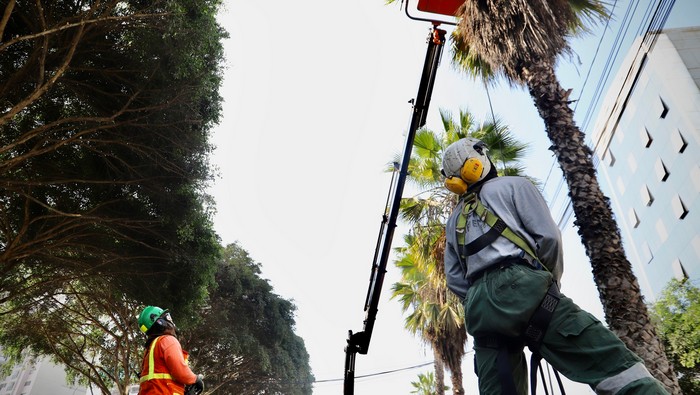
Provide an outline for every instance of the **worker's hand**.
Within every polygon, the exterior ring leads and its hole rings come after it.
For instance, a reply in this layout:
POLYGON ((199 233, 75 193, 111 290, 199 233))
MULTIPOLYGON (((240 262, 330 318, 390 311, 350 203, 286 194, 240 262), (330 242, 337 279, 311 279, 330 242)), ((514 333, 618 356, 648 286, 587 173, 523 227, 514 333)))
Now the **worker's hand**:
POLYGON ((197 376, 197 381, 186 388, 186 395, 198 395, 202 393, 204 389, 203 376, 201 374, 197 376))

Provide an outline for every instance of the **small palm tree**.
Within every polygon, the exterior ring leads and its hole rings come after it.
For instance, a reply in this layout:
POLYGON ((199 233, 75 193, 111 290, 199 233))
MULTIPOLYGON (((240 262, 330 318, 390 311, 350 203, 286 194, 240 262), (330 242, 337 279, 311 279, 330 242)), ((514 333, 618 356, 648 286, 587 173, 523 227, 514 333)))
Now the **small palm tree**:
POLYGON ((406 328, 414 334, 419 334, 431 347, 435 356, 435 368, 438 392, 444 383, 443 366, 451 371, 453 394, 464 394, 461 365, 467 338, 463 307, 459 299, 447 289, 443 263, 445 241, 444 226, 457 201, 457 196, 445 190, 440 172, 442 153, 447 146, 463 137, 473 137, 483 140, 489 147, 489 153, 500 175, 520 175, 523 168, 516 163, 525 152, 527 147, 513 138, 508 128, 497 121, 478 125, 471 113, 461 109, 457 123, 450 112, 441 109, 440 113, 445 132, 439 135, 428 129, 420 129, 415 136, 408 178, 421 192, 412 197, 401 199, 401 217, 411 224, 411 232, 404 237, 404 247, 399 247, 395 264, 401 269, 402 279, 392 286, 392 298, 399 298, 404 312, 411 311, 405 321, 406 328))
POLYGON ((555 74, 555 64, 559 55, 571 52, 568 41, 572 34, 587 31, 587 26, 608 15, 601 0, 488 0, 465 0, 458 13, 461 20, 453 35, 454 43, 453 60, 477 78, 501 76, 514 85, 523 85, 527 87, 545 124, 547 134, 552 143, 551 149, 557 158, 567 183, 579 233, 591 263, 607 321, 614 332, 634 351, 643 358, 647 366, 673 394, 681 393, 678 382, 651 321, 637 282, 623 248, 619 228, 613 216, 609 202, 600 189, 592 159, 592 150, 585 144, 584 135, 575 124, 568 99, 569 92, 562 88, 555 74))
MULTIPOLYGON (((438 393, 437 388, 437 384, 433 372, 429 372, 425 373, 418 374, 418 381, 410 382, 415 389, 410 393, 421 395, 435 395, 438 393)), ((442 393, 450 387, 444 386, 442 393)))
POLYGON ((434 231, 433 239, 426 240, 425 236, 405 235, 404 240, 406 247, 397 248, 399 258, 395 263, 402 271, 402 280, 393 285, 392 297, 398 297, 404 311, 412 311, 405 317, 405 326, 412 334, 417 334, 430 345, 434 356, 434 368, 438 385, 436 389, 438 395, 443 395, 445 364, 452 372, 452 379, 455 394, 463 394, 461 369, 460 367, 466 341, 466 332, 464 326, 464 314, 461 305, 454 296, 447 292, 446 284, 437 285, 441 276, 434 273, 438 267, 421 251, 431 248, 423 244, 434 243, 435 234, 440 234, 434 231))

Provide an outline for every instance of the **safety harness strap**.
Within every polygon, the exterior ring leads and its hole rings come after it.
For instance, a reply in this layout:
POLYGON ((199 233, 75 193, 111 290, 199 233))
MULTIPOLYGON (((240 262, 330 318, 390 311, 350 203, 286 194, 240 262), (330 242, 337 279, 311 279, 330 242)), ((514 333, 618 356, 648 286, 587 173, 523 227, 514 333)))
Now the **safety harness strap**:
POLYGON ((488 231, 477 238, 465 246, 464 247, 465 251, 462 253, 467 256, 471 256, 480 251, 488 245, 492 244, 504 231, 507 227, 504 221, 499 218, 491 227, 488 231))
MULTIPOLYGON (((531 317, 525 331, 521 337, 507 337, 499 335, 484 335, 475 337, 475 345, 499 350, 496 363, 502 390, 501 395, 518 395, 512 373, 512 368, 509 357, 509 353, 520 352, 526 344, 532 353, 530 363, 530 389, 532 395, 536 395, 537 379, 537 370, 539 369, 542 380, 545 385, 545 392, 548 393, 541 363, 542 356, 539 351, 542 340, 547 329, 553 313, 560 300, 560 295, 557 285, 553 282, 542 301, 531 317)), ((553 369, 562 395, 564 395, 565 391, 558 371, 553 369)))
POLYGON ((554 311, 559 303, 560 295, 557 284, 553 281, 542 301, 531 317, 524 333, 525 340, 533 352, 539 350, 540 345, 548 326, 554 311))
MULTIPOLYGON (((544 385, 545 394, 548 395, 549 393, 546 386, 546 380, 544 375, 544 371, 541 362, 542 357, 538 352, 534 352, 531 354, 530 365, 531 367, 530 372, 531 394, 534 395, 536 394, 537 381, 537 370, 539 370, 542 381, 544 385)), ((565 390, 559 372, 555 369, 553 369, 554 374, 558 384, 561 394, 565 395, 565 390)))
MULTIPOLYGON (((556 282, 552 282, 546 294, 538 307, 531 317, 523 334, 524 339, 530 350, 532 352, 530 364, 530 375, 531 395, 536 394, 537 380, 537 369, 539 368, 542 378, 543 383, 545 383, 544 375, 541 363, 542 356, 539 352, 540 346, 550 322, 553 314, 560 300, 560 294, 556 282)), ((557 380, 562 394, 566 394, 565 393, 558 371, 554 369, 555 376, 557 380)))
POLYGON ((494 349, 498 350, 496 362, 499 380, 501 384, 501 395, 519 395, 512 374, 512 366, 510 362, 510 353, 520 352, 525 345, 521 338, 515 337, 508 337, 500 335, 482 335, 474 338, 475 345, 481 347, 494 349))
MULTIPOLYGON (((517 394, 509 358, 509 352, 519 352, 525 344, 532 352, 530 363, 530 387, 532 395, 536 395, 537 379, 537 372, 539 368, 543 383, 545 383, 543 369, 541 365, 542 357, 538 351, 552 316, 560 300, 560 295, 556 282, 553 282, 543 299, 530 319, 522 337, 511 338, 499 335, 487 335, 475 337, 475 345, 483 347, 498 349, 497 364, 498 374, 502 388, 502 395, 517 394)), ((558 371, 554 371, 562 395, 566 393, 558 371)))
POLYGON ((463 259, 467 257, 475 254, 488 245, 492 243, 501 235, 515 244, 531 257, 535 260, 538 260, 537 256, 527 242, 520 237, 509 228, 506 223, 492 212, 486 208, 475 193, 471 193, 466 197, 461 215, 459 215, 457 222, 457 231, 458 245, 463 259), (488 231, 468 244, 465 243, 466 235, 466 228, 467 216, 473 210, 480 219, 490 227, 488 231))
POLYGON ((162 336, 159 336, 152 341, 149 349, 148 360, 148 374, 140 378, 141 383, 149 380, 158 379, 172 379, 171 375, 167 373, 155 373, 155 366, 154 368, 155 363, 154 352, 156 344, 162 336))

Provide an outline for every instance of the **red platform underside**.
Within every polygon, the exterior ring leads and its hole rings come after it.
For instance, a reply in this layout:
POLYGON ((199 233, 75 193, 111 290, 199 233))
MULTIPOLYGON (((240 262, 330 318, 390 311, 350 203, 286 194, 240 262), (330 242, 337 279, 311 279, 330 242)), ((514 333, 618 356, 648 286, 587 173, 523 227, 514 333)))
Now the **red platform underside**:
POLYGON ((455 16, 459 7, 463 4, 464 0, 418 0, 417 8, 419 11, 440 14, 444 15, 455 16))

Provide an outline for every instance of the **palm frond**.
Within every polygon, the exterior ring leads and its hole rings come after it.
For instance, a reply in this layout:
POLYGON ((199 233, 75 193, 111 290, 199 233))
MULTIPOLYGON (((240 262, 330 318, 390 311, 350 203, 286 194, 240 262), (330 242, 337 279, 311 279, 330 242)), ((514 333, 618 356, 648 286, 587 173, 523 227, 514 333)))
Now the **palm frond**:
POLYGON ((593 27, 597 26, 602 21, 612 18, 612 14, 608 11, 609 6, 606 2, 594 0, 569 0, 569 3, 574 14, 569 26, 569 31, 571 35, 577 36, 586 33, 590 33, 593 27))

